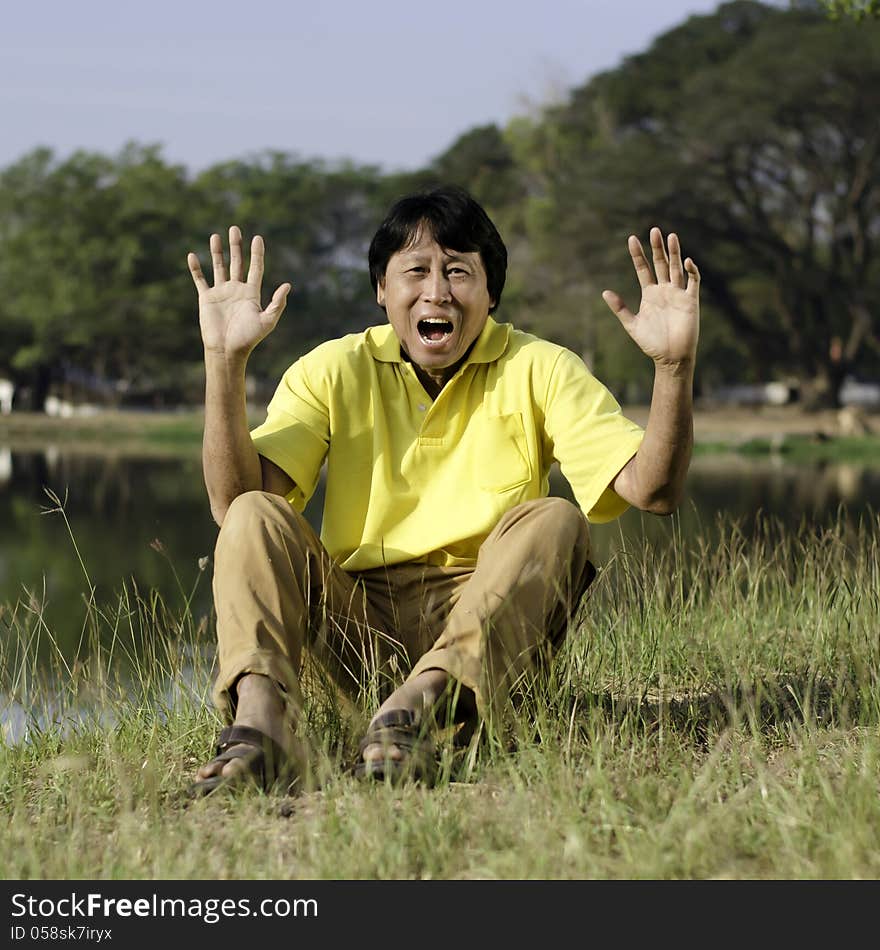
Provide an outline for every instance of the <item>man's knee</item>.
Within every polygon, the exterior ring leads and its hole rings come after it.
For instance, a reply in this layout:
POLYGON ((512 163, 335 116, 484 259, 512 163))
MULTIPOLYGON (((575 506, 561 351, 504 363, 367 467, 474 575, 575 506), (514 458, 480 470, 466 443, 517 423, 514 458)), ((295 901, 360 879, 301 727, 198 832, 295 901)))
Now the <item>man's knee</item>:
POLYGON ((570 501, 561 497, 551 496, 537 500, 535 505, 539 508, 542 517, 550 519, 562 529, 568 527, 576 530, 580 530, 581 525, 586 526, 586 520, 580 508, 570 501))
POLYGON ((216 545, 215 558, 220 558, 227 549, 235 556, 240 558, 243 547, 251 540, 265 535, 267 526, 274 523, 285 524, 291 520, 290 516, 293 511, 287 501, 281 496, 261 491, 250 491, 241 494, 234 499, 227 510, 218 534, 216 545))
POLYGON ((540 521, 540 530, 558 541, 560 550, 569 551, 584 549, 589 553, 590 539, 588 523, 580 508, 566 499, 554 496, 540 499, 532 503, 535 507, 535 515, 540 521))
POLYGON ((555 496, 527 501, 509 510, 502 518, 480 550, 480 559, 501 557, 507 563, 520 562, 531 565, 533 569, 556 572, 562 564, 567 564, 577 573, 590 559, 590 537, 588 524, 580 509, 569 501, 555 496))
POLYGON ((242 519, 249 522, 256 518, 262 519, 268 515, 272 516, 285 506, 289 507, 289 503, 282 496, 268 492, 258 490, 245 492, 239 495, 230 503, 225 517, 221 526, 221 530, 225 529, 229 523, 234 524, 242 519))

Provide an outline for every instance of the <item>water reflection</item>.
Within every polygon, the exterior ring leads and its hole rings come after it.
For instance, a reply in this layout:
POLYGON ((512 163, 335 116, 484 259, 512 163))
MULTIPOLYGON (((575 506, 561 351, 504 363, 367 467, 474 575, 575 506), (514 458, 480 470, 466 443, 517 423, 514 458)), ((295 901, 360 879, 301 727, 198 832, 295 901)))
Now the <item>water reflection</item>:
MULTIPOLYGON (((659 546, 672 543, 678 537, 686 547, 698 535, 709 541, 718 536, 722 523, 736 522, 746 538, 752 537, 761 523, 769 519, 792 531, 807 523, 819 531, 841 516, 855 523, 861 519, 875 517, 880 510, 880 468, 850 463, 791 463, 778 456, 752 458, 732 453, 697 457, 692 462, 684 500, 674 518, 660 518, 632 510, 610 525, 593 526, 592 535, 599 560, 605 560, 623 544, 641 540, 659 546)), ((559 493, 570 497, 566 486, 557 481, 556 487, 559 493)))
POLYGON ((12 604, 19 601, 38 615, 64 648, 78 643, 85 615, 85 599, 92 587, 97 605, 118 603, 123 583, 132 591, 157 590, 174 610, 195 587, 192 605, 194 612, 210 611, 210 576, 200 576, 199 559, 211 554, 216 532, 204 492, 198 455, 181 460, 62 452, 53 449, 12 453, 7 477, 0 486, 0 603, 12 604))
MULTIPOLYGON (((211 558, 216 532, 205 495, 198 454, 181 459, 76 453, 51 448, 43 451, 0 451, 0 604, 21 603, 41 615, 63 649, 73 651, 81 635, 90 583, 98 603, 113 604, 124 584, 141 592, 157 589, 171 610, 182 609, 193 588, 192 609, 196 621, 211 612, 211 558), (46 493, 47 489, 63 500, 63 516, 46 493)), ((763 513, 793 528, 805 520, 820 526, 834 520, 841 505, 852 520, 880 511, 880 469, 850 464, 796 465, 768 458, 756 460, 733 455, 695 458, 686 499, 675 519, 655 518, 631 510, 615 523, 592 527, 597 561, 604 562, 621 544, 636 541, 662 546, 680 537, 685 543, 697 533, 712 535, 722 514, 738 520, 747 537, 763 513)), ((317 528, 323 499, 320 489, 305 512, 317 528)), ((569 495, 566 484, 558 476, 553 482, 554 494, 569 495)))

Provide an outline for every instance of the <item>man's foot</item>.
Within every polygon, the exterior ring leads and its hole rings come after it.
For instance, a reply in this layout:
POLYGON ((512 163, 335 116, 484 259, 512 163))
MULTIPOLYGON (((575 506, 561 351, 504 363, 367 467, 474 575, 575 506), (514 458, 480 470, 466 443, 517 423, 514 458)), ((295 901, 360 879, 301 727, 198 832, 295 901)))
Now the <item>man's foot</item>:
POLYGON ((413 715, 409 710, 398 709, 385 712, 376 717, 362 739, 359 748, 360 759, 353 770, 358 778, 367 778, 399 784, 407 779, 430 786, 434 784, 437 769, 436 750, 435 742, 427 723, 415 724, 413 715), (367 749, 380 748, 382 755, 365 760, 362 753, 367 749))
MULTIPOLYGON (((452 682, 451 677, 443 670, 431 669, 404 683, 382 704, 370 723, 360 746, 360 759, 355 770, 358 775, 382 778, 386 776, 409 776, 417 780, 430 781, 434 755, 434 743, 429 733, 445 712, 452 682)), ((468 696, 459 698, 458 711, 469 710, 472 705, 470 690, 468 696)))
POLYGON ((195 794, 207 794, 217 787, 255 783, 267 790, 277 778, 283 777, 293 782, 307 767, 307 757, 301 743, 293 734, 284 699, 275 685, 268 677, 258 674, 246 674, 237 681, 237 707, 233 726, 221 733, 217 756, 197 770, 191 791, 195 794))

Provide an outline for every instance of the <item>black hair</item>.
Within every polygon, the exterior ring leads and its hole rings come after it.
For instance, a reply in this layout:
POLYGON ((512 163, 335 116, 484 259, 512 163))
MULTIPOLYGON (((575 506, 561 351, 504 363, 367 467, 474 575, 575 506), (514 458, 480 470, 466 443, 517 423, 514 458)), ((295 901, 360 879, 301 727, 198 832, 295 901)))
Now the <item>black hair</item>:
POLYGON ((437 244, 446 249, 462 252, 479 251, 487 277, 487 290, 494 303, 489 312, 494 312, 500 301, 506 277, 507 251, 500 234, 482 206, 464 189, 454 186, 442 186, 432 190, 408 195, 397 200, 380 225, 370 244, 368 255, 370 276, 374 291, 385 274, 388 262, 394 254, 412 243, 423 228, 427 228, 437 244))

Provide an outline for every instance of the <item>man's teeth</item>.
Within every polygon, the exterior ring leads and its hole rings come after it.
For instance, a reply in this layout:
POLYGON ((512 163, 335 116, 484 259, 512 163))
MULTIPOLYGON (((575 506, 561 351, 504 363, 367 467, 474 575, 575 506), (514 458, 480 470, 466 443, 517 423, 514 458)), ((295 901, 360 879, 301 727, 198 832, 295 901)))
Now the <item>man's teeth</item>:
POLYGON ((437 317, 439 318, 424 318, 419 320, 418 325, 419 333, 422 338, 428 342, 439 342, 451 335, 454 329, 452 322, 446 319, 437 317))

